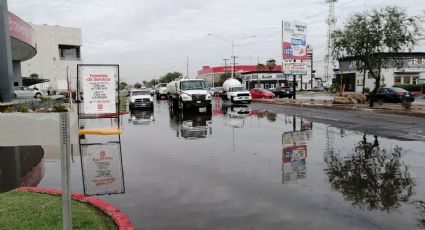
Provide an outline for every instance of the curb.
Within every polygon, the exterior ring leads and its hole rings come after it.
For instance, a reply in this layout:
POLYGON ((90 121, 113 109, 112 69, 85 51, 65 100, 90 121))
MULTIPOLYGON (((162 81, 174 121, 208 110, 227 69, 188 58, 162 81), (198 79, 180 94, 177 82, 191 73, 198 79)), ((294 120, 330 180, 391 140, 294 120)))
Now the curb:
MULTIPOLYGON (((104 213, 109 216, 110 216, 113 221, 117 226, 119 230, 133 230, 135 229, 129 218, 122 212, 119 209, 104 201, 95 197, 89 197, 82 194, 76 193, 71 193, 72 199, 81 202, 86 203, 92 206, 97 208, 104 213)), ((31 192, 56 196, 61 196, 63 191, 56 189, 47 188, 29 187, 21 187, 14 190, 31 192)))
POLYGON ((324 105, 306 104, 284 103, 275 103, 274 101, 270 101, 259 99, 261 100, 257 99, 255 100, 251 100, 254 102, 268 104, 287 106, 303 107, 318 108, 324 109, 339 110, 354 110, 371 112, 383 114, 389 114, 400 115, 418 117, 425 118, 425 113, 412 112, 408 112, 389 109, 381 108, 359 108, 354 106, 350 107, 345 105, 324 105))

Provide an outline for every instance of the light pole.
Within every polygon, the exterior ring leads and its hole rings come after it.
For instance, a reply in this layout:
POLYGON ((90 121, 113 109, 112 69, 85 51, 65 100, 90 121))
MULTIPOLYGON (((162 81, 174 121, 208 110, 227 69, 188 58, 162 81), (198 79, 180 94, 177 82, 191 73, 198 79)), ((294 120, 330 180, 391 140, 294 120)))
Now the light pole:
MULTIPOLYGON (((236 56, 235 58, 234 53, 235 42, 232 38, 232 40, 227 39, 217 35, 209 33, 208 35, 211 36, 213 36, 221 40, 226 42, 227 43, 231 44, 231 58, 233 58, 233 64, 231 70, 231 78, 234 78, 234 69, 236 56)), ((237 39, 240 41, 245 39, 257 37, 254 35, 250 35, 252 36, 243 37, 245 38, 237 39)))

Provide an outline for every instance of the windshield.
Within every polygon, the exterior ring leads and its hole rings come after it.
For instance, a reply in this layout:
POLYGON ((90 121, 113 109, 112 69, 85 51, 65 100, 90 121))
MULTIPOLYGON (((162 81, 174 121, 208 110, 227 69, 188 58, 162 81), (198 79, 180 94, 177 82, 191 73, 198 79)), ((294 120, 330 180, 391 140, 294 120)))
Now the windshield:
POLYGON ((133 91, 132 94, 133 96, 144 95, 148 95, 149 93, 149 91, 133 91))
POLYGON ((203 81, 195 80, 193 81, 185 81, 181 82, 181 90, 190 90, 201 89, 205 89, 205 82, 203 81))
POLYGON ((234 92, 238 92, 245 91, 245 88, 243 87, 233 87, 231 91, 234 92))
POLYGON ((395 92, 407 92, 407 91, 401 88, 398 88, 394 87, 389 89, 393 90, 395 92))

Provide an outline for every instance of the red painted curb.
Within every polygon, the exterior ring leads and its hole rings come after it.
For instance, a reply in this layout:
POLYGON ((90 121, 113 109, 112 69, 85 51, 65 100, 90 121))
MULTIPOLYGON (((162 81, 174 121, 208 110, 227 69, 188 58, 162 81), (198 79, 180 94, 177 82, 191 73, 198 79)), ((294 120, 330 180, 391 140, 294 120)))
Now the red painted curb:
MULTIPOLYGON (((71 194, 72 199, 85 203, 89 204, 99 209, 107 215, 111 217, 111 218, 115 223, 117 225, 119 230, 133 230, 135 229, 129 218, 122 212, 119 209, 104 201, 95 197, 89 197, 82 194, 76 193, 71 194)), ((61 196, 62 192, 61 190, 48 188, 28 187, 20 187, 15 190, 23 191, 32 192, 57 196, 61 196)))

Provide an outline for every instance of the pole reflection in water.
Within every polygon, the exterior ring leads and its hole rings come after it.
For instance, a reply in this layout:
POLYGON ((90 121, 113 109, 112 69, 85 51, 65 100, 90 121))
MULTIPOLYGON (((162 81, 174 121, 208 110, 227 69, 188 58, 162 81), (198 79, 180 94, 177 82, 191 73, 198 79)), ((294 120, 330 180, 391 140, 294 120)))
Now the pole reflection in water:
MULTIPOLYGON (((324 156, 325 162, 327 166, 326 171, 332 189, 342 193, 345 199, 354 205, 371 210, 377 209, 389 211, 400 206, 404 202, 408 202, 413 193, 414 183, 410 175, 408 167, 399 159, 406 153, 401 147, 387 148, 380 146, 377 135, 371 138, 364 134, 362 138, 354 147, 350 152, 345 152, 337 151, 331 146, 327 147, 324 156)), ((332 134, 328 134, 326 138, 335 138, 332 134)))
POLYGON ((283 184, 300 179, 306 177, 306 169, 307 147, 307 140, 311 138, 312 122, 301 118, 301 130, 297 130, 296 122, 297 120, 294 115, 292 122, 293 126, 293 131, 285 132, 282 135, 282 147, 283 145, 282 154, 282 182, 283 184))
POLYGON ((44 151, 41 146, 15 146, 13 147, 0 147, 0 192, 5 192, 22 186, 33 187, 37 187, 44 175, 44 161, 43 163, 44 151))

